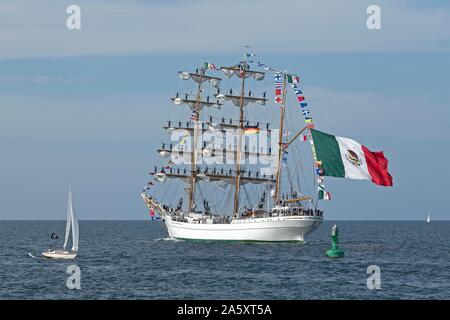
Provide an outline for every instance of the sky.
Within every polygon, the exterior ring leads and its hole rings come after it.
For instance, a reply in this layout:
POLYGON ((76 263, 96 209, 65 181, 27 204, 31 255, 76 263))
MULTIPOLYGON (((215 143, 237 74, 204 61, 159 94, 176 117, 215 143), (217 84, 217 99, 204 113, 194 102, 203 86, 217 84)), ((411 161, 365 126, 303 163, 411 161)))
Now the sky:
POLYGON ((64 219, 69 185, 73 188, 75 208, 80 219, 146 219, 148 213, 138 194, 149 179, 147 172, 156 164, 163 164, 154 150, 168 137, 161 128, 167 120, 189 117, 189 111, 176 109, 169 99, 176 91, 191 90, 192 86, 178 79, 177 70, 193 70, 203 59, 219 65, 228 65, 241 60, 243 45, 250 45, 257 59, 269 65, 301 75, 303 91, 309 100, 316 127, 320 130, 357 140, 372 150, 383 150, 389 161, 389 169, 394 178, 394 188, 379 187, 370 182, 328 178, 325 184, 334 199, 323 203, 326 219, 389 219, 398 220, 425 219, 428 212, 436 220, 450 218, 446 198, 450 191, 450 175, 447 169, 450 154, 450 5, 445 1, 236 1, 127 1, 123 0, 57 1, 18 1, 0 1, 0 219, 64 219), (81 7, 81 30, 68 30, 66 7, 75 3, 81 7), (381 8, 381 30, 368 30, 366 8, 375 3, 381 8))

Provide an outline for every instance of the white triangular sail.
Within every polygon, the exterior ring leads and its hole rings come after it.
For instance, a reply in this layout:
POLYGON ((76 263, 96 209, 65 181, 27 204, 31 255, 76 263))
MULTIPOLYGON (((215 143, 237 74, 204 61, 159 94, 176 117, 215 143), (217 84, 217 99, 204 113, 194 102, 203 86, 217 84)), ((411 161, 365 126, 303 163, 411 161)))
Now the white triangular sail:
POLYGON ((65 239, 63 247, 65 251, 69 238, 70 231, 71 227, 72 218, 71 217, 71 207, 72 197, 71 190, 69 190, 68 204, 66 222, 65 239))
POLYGON ((428 214, 427 219, 427 223, 431 222, 430 221, 430 214, 428 214))
POLYGON ((72 251, 78 251, 79 233, 79 228, 78 221, 74 212, 73 208, 72 199, 72 195, 70 191, 70 212, 71 218, 72 224, 71 222, 72 228, 72 240, 73 242, 72 247, 72 251))
POLYGON ((71 229, 72 229, 72 251, 78 251, 79 234, 79 230, 78 221, 76 217, 73 209, 72 198, 72 193, 69 189, 68 206, 67 217, 66 226, 65 239, 63 247, 65 251, 68 243, 68 242, 71 229))

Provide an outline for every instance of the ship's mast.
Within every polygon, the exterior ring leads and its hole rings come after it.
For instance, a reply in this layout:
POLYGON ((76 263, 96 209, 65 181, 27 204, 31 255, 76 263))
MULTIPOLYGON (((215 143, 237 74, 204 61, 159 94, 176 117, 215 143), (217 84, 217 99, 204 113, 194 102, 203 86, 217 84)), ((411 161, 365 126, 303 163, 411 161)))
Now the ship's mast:
MULTIPOLYGON (((188 93, 184 98, 179 97, 179 93, 171 99, 176 105, 187 104, 195 112, 195 116, 190 116, 194 126, 187 124, 185 129, 180 120, 178 127, 172 127, 170 120, 166 128, 168 132, 179 129, 184 129, 192 133, 191 166, 191 172, 176 170, 169 166, 170 171, 166 172, 163 167, 160 172, 155 165, 154 172, 149 172, 159 181, 164 181, 166 177, 182 179, 188 183, 186 190, 189 201, 187 211, 191 212, 196 209, 196 182, 202 179, 206 182, 220 181, 235 185, 232 216, 237 216, 239 212, 239 206, 240 184, 253 183, 266 183, 275 187, 273 198, 275 206, 280 204, 280 188, 282 177, 281 173, 283 152, 302 132, 311 126, 306 126, 290 139, 284 138, 284 125, 287 102, 287 91, 288 75, 284 72, 278 72, 283 76, 282 87, 282 100, 280 104, 280 121, 278 149, 278 157, 276 167, 276 172, 259 176, 259 172, 243 172, 241 163, 242 153, 245 153, 245 157, 274 156, 270 148, 268 152, 251 151, 243 148, 245 128, 244 121, 244 107, 249 103, 256 103, 264 106, 268 100, 265 91, 261 98, 249 91, 248 96, 245 95, 245 79, 250 76, 258 81, 264 79, 265 72, 250 70, 246 55, 243 61, 230 67, 220 67, 228 79, 234 75, 241 78, 241 90, 240 95, 232 92, 221 94, 218 86, 222 78, 206 75, 206 70, 211 67, 201 67, 195 72, 178 71, 179 77, 183 80, 193 79, 198 85, 195 99, 191 98, 188 93), (235 175, 230 168, 228 172, 214 170, 209 172, 207 167, 202 171, 197 165, 199 153, 198 147, 199 141, 198 137, 204 130, 225 132, 229 127, 237 131, 237 145, 234 151, 235 167, 235 175), (237 125, 231 121, 227 125, 222 117, 222 124, 214 123, 210 116, 210 125, 206 130, 203 125, 199 126, 200 112, 203 107, 219 107, 226 101, 230 101, 239 108, 239 121, 237 125), (215 101, 210 101, 209 96, 202 102, 203 91, 202 86, 203 81, 208 81, 211 86, 218 88, 215 101)), ((171 143, 168 149, 163 142, 162 148, 156 151, 163 157, 178 152, 186 152, 186 147, 173 149, 171 143)), ((290 202, 309 200, 309 198, 295 196, 290 202)), ((208 156, 210 150, 201 148, 202 154, 208 156)), ((226 158, 229 151, 223 146, 226 158)), ((186 134, 180 144, 184 146, 186 134)), ((205 210, 209 212, 209 206, 204 204, 205 210)), ((269 190, 267 190, 267 201, 269 201, 269 190)), ((259 132, 259 121, 256 126, 259 132)), ((210 152, 213 156, 215 148, 210 152)), ((214 65, 211 69, 217 70, 214 65)), ((277 82, 279 86, 279 76, 277 82)))
POLYGON ((239 206, 239 192, 240 186, 241 164, 241 155, 242 139, 244 128, 244 97, 245 83, 247 63, 246 57, 244 57, 244 61, 241 65, 242 78, 241 87, 241 92, 239 109, 239 124, 237 132, 238 134, 238 143, 236 153, 236 167, 235 188, 234 201, 233 214, 238 214, 239 206))
POLYGON ((286 74, 283 73, 283 82, 282 101, 280 105, 280 125, 279 138, 278 157, 277 166, 276 179, 275 200, 275 204, 277 205, 279 201, 281 173, 281 163, 283 152, 283 140, 284 118, 285 111, 286 95, 286 74))
MULTIPOLYGON (((208 97, 207 101, 202 101, 202 84, 206 79, 212 87, 217 87, 221 79, 216 77, 210 77, 205 74, 207 67, 197 69, 196 73, 183 72, 179 71, 180 78, 184 80, 191 78, 198 83, 198 88, 195 100, 186 98, 182 99, 177 96, 171 100, 177 105, 187 103, 195 113, 195 117, 190 118, 195 121, 193 128, 185 128, 193 131, 192 139, 191 160, 191 170, 190 175, 177 173, 167 173, 164 175, 179 178, 183 177, 187 178, 188 184, 186 191, 189 199, 188 210, 191 211, 195 209, 195 198, 196 184, 197 180, 202 179, 206 176, 214 176, 221 179, 229 180, 235 185, 233 211, 233 215, 239 212, 239 193, 241 180, 256 182, 261 181, 270 181, 275 182, 274 177, 264 176, 260 179, 257 172, 253 178, 250 171, 246 176, 242 172, 241 163, 244 129, 244 107, 250 102, 266 105, 265 92, 263 97, 256 97, 251 95, 250 90, 248 98, 245 95, 245 78, 251 76, 256 80, 262 80, 264 77, 264 72, 252 71, 248 69, 247 56, 237 65, 230 67, 221 67, 221 69, 229 79, 234 74, 242 79, 240 95, 233 95, 232 91, 228 94, 222 95, 219 90, 216 96, 217 102, 210 102, 208 97), (235 174, 231 174, 227 175, 222 172, 218 175, 215 171, 212 173, 205 171, 201 174, 197 165, 198 151, 198 140, 199 130, 203 132, 203 126, 199 126, 198 119, 200 115, 200 110, 205 106, 210 107, 215 106, 220 108, 221 102, 227 100, 231 100, 233 104, 239 107, 239 122, 237 126, 230 122, 230 127, 235 128, 238 136, 237 145, 234 151, 235 159, 235 174)), ((166 150, 163 143, 163 148, 157 151, 162 155, 174 152, 171 145, 170 150, 166 150)), ((224 124, 221 124, 221 130, 223 131, 224 124)))
POLYGON ((191 158, 191 167, 190 186, 188 191, 189 195, 189 206, 188 211, 194 210, 196 178, 197 170, 196 163, 197 165, 197 144, 198 126, 198 122, 200 118, 200 108, 201 92, 201 88, 205 71, 204 67, 201 67, 200 72, 200 79, 198 82, 198 87, 195 106, 196 118, 194 121, 193 140, 191 158))

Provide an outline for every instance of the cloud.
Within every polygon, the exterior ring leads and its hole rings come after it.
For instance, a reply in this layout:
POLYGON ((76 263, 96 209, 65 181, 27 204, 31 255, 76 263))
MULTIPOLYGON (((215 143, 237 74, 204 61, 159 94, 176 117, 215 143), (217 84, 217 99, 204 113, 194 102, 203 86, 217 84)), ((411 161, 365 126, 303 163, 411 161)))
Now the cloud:
POLYGON ((417 8, 408 1, 377 1, 381 8, 382 30, 369 31, 366 27, 366 9, 371 1, 349 0, 344 3, 333 1, 301 1, 297 0, 275 1, 270 0, 250 1, 175 1, 165 2, 80 0, 76 3, 81 7, 82 30, 69 31, 66 27, 66 8, 74 1, 57 1, 43 0, 39 2, 20 0, 0 3, 0 40, 3 44, 0 49, 0 58, 59 57, 59 56, 144 53, 225 53, 241 51, 244 44, 251 44, 257 52, 278 53, 297 53, 312 52, 316 53, 375 52, 432 52, 449 50, 450 28, 450 12, 431 6, 417 8))

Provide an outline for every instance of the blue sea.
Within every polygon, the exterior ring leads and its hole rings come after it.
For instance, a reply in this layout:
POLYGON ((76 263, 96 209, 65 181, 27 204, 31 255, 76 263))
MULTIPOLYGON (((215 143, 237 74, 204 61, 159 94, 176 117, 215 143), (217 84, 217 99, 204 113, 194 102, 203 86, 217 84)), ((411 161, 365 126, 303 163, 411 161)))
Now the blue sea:
POLYGON ((80 221, 80 254, 74 261, 48 260, 40 257, 40 253, 50 246, 61 246, 66 221, 0 221, 0 299, 450 299, 450 221, 412 221, 408 222, 390 221, 328 221, 307 237, 306 243, 244 243, 175 241, 167 238, 167 233, 161 221, 80 221), (324 254, 330 246, 330 230, 333 223, 337 223, 340 229, 340 245, 345 251, 345 257, 340 259, 328 259, 324 254), (66 288, 67 266, 77 264, 81 272, 81 290, 66 288), (379 266, 381 289, 369 289, 367 285, 367 268, 372 265, 379 266), (49 240, 52 232, 58 233, 61 240, 49 240))

